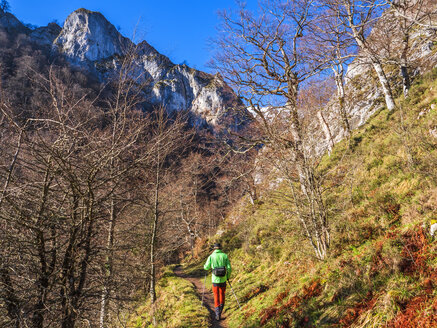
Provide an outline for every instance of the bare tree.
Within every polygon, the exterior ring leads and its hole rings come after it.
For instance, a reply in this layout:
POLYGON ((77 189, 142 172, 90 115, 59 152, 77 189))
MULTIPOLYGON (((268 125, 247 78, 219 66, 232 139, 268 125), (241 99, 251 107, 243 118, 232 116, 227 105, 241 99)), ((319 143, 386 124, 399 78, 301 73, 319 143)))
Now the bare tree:
POLYGON ((70 95, 65 86, 61 87, 59 81, 51 77, 41 83, 46 83, 53 116, 47 111, 41 111, 38 117, 32 118, 29 125, 31 129, 24 130, 23 155, 19 163, 19 178, 15 175, 13 193, 8 193, 4 200, 6 207, 2 214, 2 219, 11 229, 5 239, 9 241, 8 266, 14 268, 14 276, 11 280, 21 305, 20 311, 25 314, 19 320, 19 325, 29 324, 34 327, 43 327, 44 323, 48 324, 56 318, 47 315, 47 308, 58 307, 61 325, 65 327, 71 327, 76 320, 82 298, 88 297, 87 280, 89 265, 95 254, 92 245, 94 241, 94 230, 98 225, 98 206, 95 201, 94 180, 96 171, 100 167, 93 161, 98 158, 86 156, 86 147, 83 143, 88 136, 82 133, 84 127, 92 123, 98 112, 93 113, 93 106, 83 98, 72 105, 70 95), (28 265, 16 267, 10 262, 17 254, 17 250, 21 253, 19 262, 26 261, 28 265), (82 146, 77 146, 77 141, 82 141, 82 146), (75 109, 79 115, 71 115, 75 109), (79 153, 83 160, 78 160, 79 153), (80 117, 86 119, 81 122, 80 117), (84 169, 89 173, 84 174, 84 169))
MULTIPOLYGON (((3 146, 13 150, 10 162, 7 161, 11 155, 4 150, 7 148, 2 148, 2 158, 6 160, 1 163, 3 187, 0 197, 0 212, 2 209, 3 203, 9 192, 9 187, 12 181, 15 172, 14 172, 22 147, 23 132, 15 121, 14 122, 10 114, 7 110, 8 107, 5 101, 3 94, 0 89, 0 98, 2 142, 3 146), (13 137, 18 133, 18 139, 16 147, 13 143, 13 137), (12 130, 8 127, 12 125, 12 130)), ((17 295, 12 281, 10 269, 6 260, 1 253, 0 258, 0 298, 6 305, 6 313, 1 316, 8 319, 2 319, 1 325, 9 325, 19 327, 21 314, 20 311, 21 306, 20 301, 17 295)), ((5 232, 7 227, 2 223, 0 231, 5 232)), ((4 240, 3 232, 0 240, 4 240)), ((3 248, 6 243, 2 243, 3 248)))
MULTIPOLYGON (((135 188, 134 184, 130 187, 126 182, 136 175, 139 167, 149 160, 148 145, 144 136, 150 124, 150 119, 140 111, 143 98, 140 92, 144 84, 139 82, 143 80, 141 75, 135 76, 133 67, 136 48, 126 50, 126 55, 122 58, 119 71, 112 84, 113 94, 107 101, 107 109, 105 116, 106 125, 104 130, 107 134, 105 146, 107 146, 109 154, 109 160, 106 167, 109 176, 108 191, 108 215, 105 260, 103 267, 104 274, 101 298, 99 326, 103 328, 107 326, 108 304, 117 285, 114 279, 114 262, 116 258, 116 252, 115 245, 120 243, 116 239, 117 227, 124 211, 134 203, 136 198, 132 196, 132 187, 135 188), (130 196, 126 198, 126 192, 130 196)), ((116 307, 121 306, 116 303, 116 307)))
MULTIPOLYGON (((154 308, 156 299, 156 276, 158 264, 158 247, 159 235, 166 212, 165 202, 164 200, 166 195, 162 192, 167 184, 170 183, 170 177, 185 147, 189 144, 190 134, 185 129, 187 122, 185 113, 177 113, 175 117, 169 117, 163 106, 155 112, 155 116, 154 123, 151 128, 151 132, 152 148, 150 149, 151 159, 150 164, 145 168, 144 173, 148 178, 145 192, 148 196, 146 202, 146 216, 150 218, 151 224, 148 255, 150 260, 149 283, 149 295, 154 308)), ((156 319, 153 313, 153 323, 156 323, 156 319)))
POLYGON ((310 154, 305 147, 305 137, 302 122, 303 113, 299 112, 298 99, 299 90, 303 82, 318 74, 325 66, 313 58, 312 52, 307 45, 307 28, 316 13, 313 1, 305 0, 294 1, 266 1, 261 4, 257 14, 251 12, 242 6, 235 16, 225 11, 222 15, 222 27, 223 33, 217 44, 221 50, 216 57, 216 66, 220 72, 236 89, 254 114, 258 125, 263 132, 264 143, 283 154, 280 169, 284 171, 284 175, 290 182, 291 187, 297 180, 302 197, 295 197, 294 205, 298 210, 297 215, 318 258, 322 260, 326 257, 330 242, 330 237, 328 219, 317 175, 309 159, 310 154), (310 230, 309 223, 315 228, 310 230))
MULTIPOLYGON (((0 201, 2 209, 0 217, 2 250, 1 257, 1 277, 5 287, 0 294, 3 304, 8 304, 7 311, 11 323, 18 327, 74 327, 78 321, 85 320, 97 323, 96 316, 99 292, 103 290, 101 294, 102 303, 106 303, 115 284, 113 265, 115 261, 114 238, 115 227, 125 208, 131 201, 121 197, 122 191, 129 192, 129 180, 134 178, 137 173, 134 169, 147 158, 144 136, 148 126, 148 120, 143 113, 135 110, 139 108, 139 101, 131 95, 132 89, 122 95, 125 102, 106 110, 96 106, 96 97, 73 82, 53 67, 47 77, 40 75, 33 83, 43 90, 40 99, 33 99, 39 111, 22 123, 21 118, 15 119, 14 112, 7 102, 2 103, 2 133, 12 135, 5 140, 16 140, 17 147, 6 148, 6 143, 1 149, 10 165, 3 165, 0 178, 4 186, 0 201)), ((116 293, 123 293, 120 287, 116 293)))
POLYGON ((345 32, 349 34, 355 41, 359 48, 361 56, 371 64, 377 75, 383 91, 387 108, 392 111, 395 107, 395 104, 391 85, 383 66, 383 61, 378 54, 378 48, 369 41, 368 37, 372 28, 377 20, 381 15, 383 11, 387 9, 387 3, 383 0, 330 0, 323 3, 323 6, 328 9, 336 19, 340 20, 345 32))
POLYGON ((1 0, 0 3, 0 9, 4 12, 6 12, 10 10, 10 6, 9 1, 5 0, 1 0))
POLYGON ((412 51, 416 50, 411 48, 412 36, 415 28, 429 28, 437 26, 437 6, 428 0, 394 0, 396 1, 386 0, 391 7, 384 15, 382 20, 385 24, 377 26, 382 29, 384 26, 389 28, 385 33, 387 37, 392 41, 381 45, 386 51, 386 55, 388 63, 397 65, 400 69, 403 83, 403 93, 407 98, 411 83, 410 71, 412 64, 412 51), (394 49, 387 48, 392 44, 394 49), (402 45, 398 48, 396 43, 402 45))
POLYGON ((437 11, 436 4, 431 0, 387 0, 387 3, 392 6, 392 9, 397 13, 395 14, 408 22, 413 22, 419 26, 427 28, 437 28, 436 17, 437 11))
MULTIPOLYGON (((313 53, 321 62, 325 62, 331 69, 337 89, 337 98, 340 117, 344 128, 348 136, 351 134, 351 128, 347 111, 347 101, 345 83, 345 73, 348 63, 357 56, 356 49, 354 45, 354 40, 346 31, 339 16, 334 13, 328 8, 325 12, 321 12, 313 22, 310 29, 312 42, 312 46, 318 50, 313 53)), ((321 111, 319 115, 324 115, 321 111)), ((326 122, 322 124, 326 127, 326 122)), ((329 127, 324 128, 329 130, 329 127)))

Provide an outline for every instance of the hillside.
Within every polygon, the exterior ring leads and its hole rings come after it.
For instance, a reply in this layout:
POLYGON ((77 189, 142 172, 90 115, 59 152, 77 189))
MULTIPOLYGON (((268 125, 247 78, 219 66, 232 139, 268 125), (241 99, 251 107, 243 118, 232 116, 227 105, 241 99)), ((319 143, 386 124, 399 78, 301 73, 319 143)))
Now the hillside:
POLYGON ((138 43, 125 37, 99 12, 81 8, 69 14, 62 27, 54 22, 42 28, 24 24, 10 13, 7 0, 0 3, 0 292, 0 327, 65 328, 226 327, 419 327, 437 327, 437 49, 437 4, 432 0, 326 0, 259 1, 256 10, 238 0, 232 9, 221 11, 210 64, 212 75, 174 62, 144 40, 138 43), (221 320, 211 292, 211 281, 202 267, 217 242, 222 244, 234 268, 227 288, 225 311, 221 320))
MULTIPOLYGON (((285 203, 286 189, 270 190, 254 205, 243 199, 233 210, 217 235, 199 245, 197 257, 188 256, 184 261, 185 270, 192 275, 202 277, 202 266, 208 254, 208 245, 218 240, 224 244, 224 250, 229 254, 233 267, 232 284, 242 306, 241 311, 229 290, 227 297, 226 323, 230 327, 434 327, 437 323, 437 245, 429 232, 430 225, 437 223, 437 69, 417 79, 407 100, 398 98, 398 109, 393 113, 381 108, 365 125, 354 131, 349 140, 344 140, 334 147, 331 155, 325 155, 320 162, 320 172, 327 175, 324 187, 332 217, 332 251, 328 259, 322 262, 313 257, 309 244, 305 243, 298 225, 280 209, 285 203)), ((196 319, 185 314, 187 308, 203 313, 199 299, 178 298, 180 287, 184 280, 173 276, 170 269, 161 279, 159 292, 161 300, 158 304, 162 327, 205 327, 202 317, 196 319), (171 302, 164 301, 170 297, 175 299, 171 302), (165 321, 170 315, 173 321, 165 321)), ((148 306, 138 309, 135 327, 148 327, 148 306)))

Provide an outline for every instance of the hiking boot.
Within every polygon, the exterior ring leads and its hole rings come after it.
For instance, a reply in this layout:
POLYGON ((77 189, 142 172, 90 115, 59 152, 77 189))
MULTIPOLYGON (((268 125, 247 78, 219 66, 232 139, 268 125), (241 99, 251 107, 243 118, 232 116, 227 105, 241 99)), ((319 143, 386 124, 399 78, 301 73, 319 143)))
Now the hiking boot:
POLYGON ((221 315, 220 307, 216 307, 215 310, 215 317, 218 322, 220 319, 220 313, 221 315))
POLYGON ((224 307, 224 304, 221 304, 219 307, 219 311, 220 317, 222 315, 224 307))

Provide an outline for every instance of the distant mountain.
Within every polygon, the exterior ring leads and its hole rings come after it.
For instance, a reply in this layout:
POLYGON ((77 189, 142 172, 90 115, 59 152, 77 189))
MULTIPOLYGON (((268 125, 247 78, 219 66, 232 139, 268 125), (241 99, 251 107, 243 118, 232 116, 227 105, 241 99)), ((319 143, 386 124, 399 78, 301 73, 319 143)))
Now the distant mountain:
POLYGON ((191 68, 184 64, 178 65, 171 62, 169 58, 161 54, 144 40, 137 45, 129 39, 121 35, 114 26, 100 13, 81 8, 70 14, 64 23, 62 28, 55 23, 51 23, 47 26, 31 29, 22 24, 14 15, 0 11, 0 27, 9 32, 17 32, 27 34, 32 41, 44 47, 49 46, 56 52, 65 56, 72 65, 81 67, 105 82, 116 74, 122 63, 124 56, 129 55, 133 57, 132 70, 133 76, 143 88, 144 97, 148 105, 152 106, 163 105, 170 112, 182 110, 190 110, 195 125, 202 126, 217 127, 221 125, 236 128, 245 120, 241 115, 231 110, 242 105, 235 93, 223 80, 219 75, 213 75, 191 68))

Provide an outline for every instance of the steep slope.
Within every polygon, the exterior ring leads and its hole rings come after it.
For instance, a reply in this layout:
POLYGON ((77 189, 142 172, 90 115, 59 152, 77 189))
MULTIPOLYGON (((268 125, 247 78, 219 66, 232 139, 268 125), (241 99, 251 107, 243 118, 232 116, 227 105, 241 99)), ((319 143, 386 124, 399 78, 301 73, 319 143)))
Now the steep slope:
POLYGON ((313 259, 309 245, 295 233, 301 229, 281 208, 286 208, 286 198, 280 195, 286 191, 280 188, 265 196, 259 204, 252 206, 243 203, 230 219, 238 222, 219 239, 227 243, 235 268, 234 287, 245 304, 241 313, 233 303, 232 327, 373 327, 386 325, 390 327, 434 327, 437 322, 437 295, 436 291, 437 245, 429 233, 429 226, 437 221, 436 193, 437 159, 437 138, 433 132, 437 126, 437 71, 435 70, 413 87, 409 100, 400 103, 400 110, 391 114, 385 110, 379 111, 365 124, 353 134, 350 145, 345 141, 335 146, 331 155, 324 157, 321 164, 324 172, 331 172, 324 184, 331 214, 333 243, 331 256, 324 264, 313 259))
MULTIPOLYGON (((349 64, 344 78, 346 95, 344 103, 345 111, 352 129, 358 128, 365 124, 372 115, 385 106, 384 96, 373 68, 368 59, 358 54, 357 58, 349 64)), ((408 66, 410 78, 414 79, 414 77, 429 71, 437 66, 437 29, 418 25, 409 35, 408 66)), ((387 36, 384 31, 396 28, 397 22, 389 16, 384 16, 379 20, 370 37, 374 39, 386 40, 386 44, 377 50, 385 65, 386 74, 396 96, 400 96, 402 89, 402 78, 399 65, 393 53, 401 53, 402 40, 396 35, 387 36)), ((321 155, 330 150, 333 143, 337 143, 346 137, 347 133, 340 110, 339 101, 335 95, 324 110, 318 113, 319 120, 313 120, 314 130, 318 141, 315 147, 316 153, 321 155)))
MULTIPOLYGON (((186 257, 185 272, 195 275, 199 273, 208 254, 208 245, 218 240, 224 244, 233 265, 232 284, 242 306, 241 311, 229 290, 227 297, 227 320, 230 327, 417 327, 430 328, 437 325, 437 244, 430 234, 429 229, 437 220, 437 69, 417 80, 411 91, 409 99, 400 101, 398 111, 391 113, 384 109, 375 113, 368 122, 354 132, 349 142, 345 140, 335 146, 330 156, 325 154, 320 165, 326 177, 324 186, 331 218, 332 245, 330 258, 322 262, 315 259, 310 246, 303 236, 301 229, 290 213, 287 189, 281 186, 267 193, 253 206, 246 199, 236 206, 219 233, 199 247, 196 258, 186 257)), ((165 308, 170 313, 178 313, 178 305, 165 308)))

